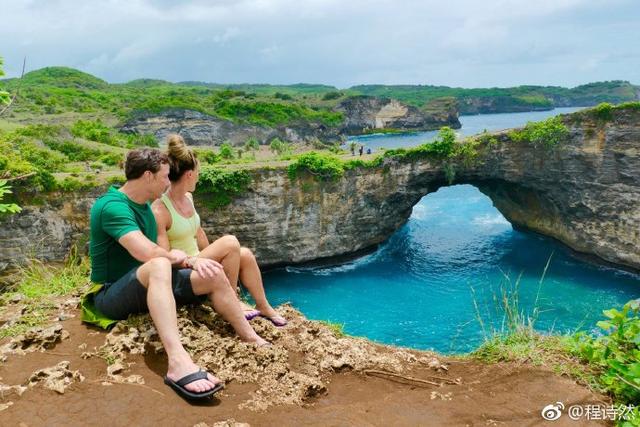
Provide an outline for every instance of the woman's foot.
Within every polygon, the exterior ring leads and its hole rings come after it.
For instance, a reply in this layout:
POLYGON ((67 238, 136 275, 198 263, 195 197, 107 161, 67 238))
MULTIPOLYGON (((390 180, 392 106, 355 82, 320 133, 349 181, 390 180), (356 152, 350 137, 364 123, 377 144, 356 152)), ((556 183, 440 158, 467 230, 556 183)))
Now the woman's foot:
POLYGON ((285 326, 288 322, 284 317, 280 315, 270 306, 259 310, 260 315, 265 318, 269 320, 277 327, 281 327, 285 326))

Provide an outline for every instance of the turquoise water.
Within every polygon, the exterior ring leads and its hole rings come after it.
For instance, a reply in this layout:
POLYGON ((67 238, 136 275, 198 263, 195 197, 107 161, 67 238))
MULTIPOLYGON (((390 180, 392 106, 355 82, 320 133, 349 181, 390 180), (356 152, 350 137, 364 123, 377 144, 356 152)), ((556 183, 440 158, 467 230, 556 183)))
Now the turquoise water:
MULTIPOLYGON (((266 273, 264 279, 270 301, 276 304, 290 302, 310 318, 343 324, 347 333, 366 337, 384 343, 423 349, 434 349, 444 353, 469 351, 477 347, 491 328, 500 329, 503 317, 494 300, 505 289, 511 289, 519 281, 520 306, 524 313, 532 313, 534 305, 541 310, 535 327, 542 331, 572 331, 578 328, 592 330, 604 310, 640 296, 640 276, 584 262, 572 256, 565 247, 548 238, 515 230, 493 206, 490 200, 471 185, 459 185, 441 189, 425 197, 415 206, 410 220, 374 253, 339 266, 324 268, 287 268, 266 273), (540 280, 549 257, 550 264, 542 285, 540 280), (478 318, 486 325, 484 333, 478 318)), ((512 127, 553 114, 557 111, 462 117, 462 133, 512 127)), ((407 136, 376 137, 376 142, 388 148, 407 136)))

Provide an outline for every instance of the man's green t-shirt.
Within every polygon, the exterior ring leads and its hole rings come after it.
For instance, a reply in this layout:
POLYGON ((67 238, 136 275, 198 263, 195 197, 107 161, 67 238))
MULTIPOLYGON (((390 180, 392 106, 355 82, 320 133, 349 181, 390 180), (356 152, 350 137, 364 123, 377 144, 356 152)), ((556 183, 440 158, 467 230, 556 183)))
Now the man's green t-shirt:
POLYGON ((130 255, 128 251, 118 243, 118 239, 129 232, 139 230, 150 240, 155 243, 157 242, 157 225, 149 202, 142 204, 132 201, 128 196, 112 186, 107 192, 96 201, 91 210, 90 221, 90 230, 91 280, 96 283, 115 282, 141 263, 130 255))

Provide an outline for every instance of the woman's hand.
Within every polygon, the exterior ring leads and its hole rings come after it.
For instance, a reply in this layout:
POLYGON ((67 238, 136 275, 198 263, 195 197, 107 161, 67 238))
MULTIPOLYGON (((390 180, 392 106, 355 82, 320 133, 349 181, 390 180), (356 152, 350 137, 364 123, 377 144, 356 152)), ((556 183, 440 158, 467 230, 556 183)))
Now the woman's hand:
POLYGON ((198 273, 202 278, 212 278, 216 276, 220 273, 224 274, 223 266, 219 263, 213 260, 206 258, 193 257, 189 257, 186 261, 188 266, 198 273))

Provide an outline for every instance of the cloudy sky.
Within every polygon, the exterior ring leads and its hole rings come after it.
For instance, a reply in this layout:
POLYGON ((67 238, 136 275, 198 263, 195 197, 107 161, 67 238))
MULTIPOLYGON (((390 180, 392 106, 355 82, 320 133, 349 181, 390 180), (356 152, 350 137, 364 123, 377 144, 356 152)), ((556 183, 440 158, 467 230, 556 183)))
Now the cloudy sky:
POLYGON ((507 86, 529 84, 573 86, 593 81, 621 79, 640 84, 640 2, 636 0, 320 0, 198 0, 184 1, 162 0, 0 0, 0 56, 4 57, 7 76, 19 75, 22 59, 26 55, 28 70, 55 65, 63 65, 80 69, 112 82, 122 82, 143 77, 180 81, 191 80, 226 83, 322 83, 345 87, 357 84, 430 84, 469 87, 507 86))

